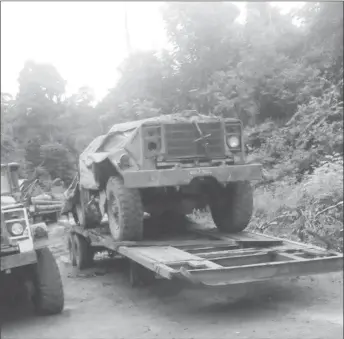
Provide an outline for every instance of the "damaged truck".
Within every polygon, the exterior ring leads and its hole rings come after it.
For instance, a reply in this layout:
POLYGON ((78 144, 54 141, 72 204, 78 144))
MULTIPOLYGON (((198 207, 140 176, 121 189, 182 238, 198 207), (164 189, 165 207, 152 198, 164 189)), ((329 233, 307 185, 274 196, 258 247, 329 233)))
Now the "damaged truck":
POLYGON ((251 218, 253 207, 253 193, 250 181, 261 179, 261 164, 246 164, 242 122, 237 119, 201 115, 194 111, 162 116, 114 125, 106 135, 100 136, 93 140, 80 156, 78 174, 66 193, 67 199, 62 213, 72 213, 77 224, 86 229, 97 227, 106 214, 112 236, 117 241, 137 241, 142 239, 144 214, 148 214, 152 217, 161 217, 173 214, 188 215, 196 208, 208 206, 215 224, 220 231, 228 233, 238 233, 246 228, 251 218))

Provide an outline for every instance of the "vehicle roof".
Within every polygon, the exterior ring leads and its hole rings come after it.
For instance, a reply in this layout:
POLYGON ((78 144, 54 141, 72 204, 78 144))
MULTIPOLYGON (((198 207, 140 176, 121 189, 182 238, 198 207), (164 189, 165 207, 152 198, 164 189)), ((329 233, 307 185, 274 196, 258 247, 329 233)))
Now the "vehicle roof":
POLYGON ((240 121, 239 119, 233 118, 225 118, 217 116, 212 116, 214 115, 209 116, 198 114, 197 111, 183 111, 183 112, 165 115, 162 115, 144 119, 116 124, 109 130, 108 135, 117 132, 123 132, 138 128, 144 124, 159 123, 187 122, 194 121, 202 122, 221 121, 240 121))

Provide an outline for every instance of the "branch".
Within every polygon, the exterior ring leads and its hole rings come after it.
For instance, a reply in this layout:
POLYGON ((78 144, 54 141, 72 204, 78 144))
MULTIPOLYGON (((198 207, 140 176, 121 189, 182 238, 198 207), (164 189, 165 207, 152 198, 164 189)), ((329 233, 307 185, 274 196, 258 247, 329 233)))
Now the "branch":
POLYGON ((314 218, 316 218, 321 214, 331 209, 335 208, 340 205, 343 205, 343 201, 340 202, 335 205, 331 206, 330 206, 317 213, 314 218))

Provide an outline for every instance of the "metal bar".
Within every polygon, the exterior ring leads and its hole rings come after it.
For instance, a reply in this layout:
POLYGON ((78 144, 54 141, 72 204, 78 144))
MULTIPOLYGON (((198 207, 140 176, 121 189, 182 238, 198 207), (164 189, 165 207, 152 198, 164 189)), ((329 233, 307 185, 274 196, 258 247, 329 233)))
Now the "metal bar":
POLYGON ((249 233, 253 236, 259 236, 278 241, 278 240, 282 241, 284 245, 292 245, 296 246, 301 250, 305 251, 306 250, 311 250, 313 254, 314 253, 321 252, 325 254, 331 254, 335 255, 342 256, 342 253, 331 250, 329 250, 322 248, 318 246, 308 244, 290 240, 284 239, 280 239, 276 237, 270 235, 258 233, 256 232, 251 232, 249 233))
POLYGON ((230 245, 227 241, 227 246, 225 245, 221 245, 211 244, 211 246, 203 247, 196 246, 192 248, 185 246, 186 247, 180 246, 176 246, 179 248, 187 251, 190 253, 196 254, 197 255, 203 253, 214 252, 214 250, 234 250, 239 249, 239 246, 237 245, 230 245))
MULTIPOLYGON (((343 257, 331 257, 329 258, 314 259, 301 261, 294 261, 271 263, 256 264, 244 266, 239 266, 220 269, 211 269, 189 270, 188 274, 192 276, 195 280, 209 286, 217 286, 267 280, 274 278, 311 275, 318 274, 335 272, 343 270, 343 257)), ((179 273, 181 278, 183 274, 179 273)))
POLYGON ((196 253, 194 254, 200 257, 209 259, 219 257, 224 257, 224 256, 228 257, 241 255, 250 254, 261 253, 263 249, 259 249, 251 248, 249 249, 236 250, 218 251, 208 252, 196 253))
POLYGON ((24 218, 21 218, 17 219, 11 219, 5 220, 5 223, 16 222, 23 221, 27 220, 24 218))
POLYGON ((225 267, 229 267, 242 266, 256 264, 271 262, 273 258, 273 256, 269 253, 259 253, 255 254, 250 254, 238 256, 228 257, 224 257, 212 258, 211 261, 221 265, 225 267))
POLYGON ((252 233, 245 232, 245 231, 238 234, 222 234, 218 232, 203 230, 196 229, 192 229, 192 232, 202 235, 210 237, 214 239, 218 239, 230 241, 234 241, 238 243, 245 243, 261 245, 274 245, 283 244, 284 240, 272 238, 271 240, 269 239, 263 239, 266 237, 260 237, 259 233, 254 235, 256 236, 252 236, 252 233))
POLYGON ((301 261, 307 260, 306 258, 296 255, 298 254, 282 253, 277 253, 274 261, 288 261, 292 260, 301 261))

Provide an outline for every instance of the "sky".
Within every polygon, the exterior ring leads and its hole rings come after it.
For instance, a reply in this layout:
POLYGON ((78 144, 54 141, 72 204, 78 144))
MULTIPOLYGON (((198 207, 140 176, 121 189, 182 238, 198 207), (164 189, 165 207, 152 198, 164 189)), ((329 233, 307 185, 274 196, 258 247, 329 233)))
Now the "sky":
MULTIPOLYGON (((98 101, 107 94, 108 89, 114 86, 118 77, 117 68, 127 54, 125 35, 125 6, 128 14, 128 24, 132 48, 137 50, 162 49, 167 45, 163 22, 160 12, 161 2, 64 2, 1 2, 1 92, 16 94, 18 87, 17 78, 26 60, 31 59, 37 62, 47 62, 53 64, 67 82, 67 94, 75 93, 81 86, 89 86, 94 89, 98 101)), ((302 5, 302 2, 276 2, 272 4, 279 6, 284 13, 294 7, 302 5)), ((235 2, 242 12, 239 21, 244 18, 245 2, 235 2)))

